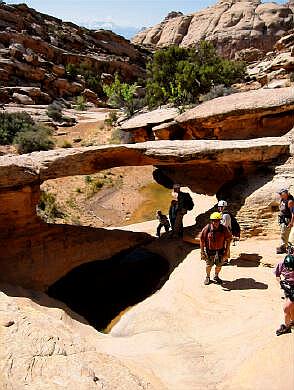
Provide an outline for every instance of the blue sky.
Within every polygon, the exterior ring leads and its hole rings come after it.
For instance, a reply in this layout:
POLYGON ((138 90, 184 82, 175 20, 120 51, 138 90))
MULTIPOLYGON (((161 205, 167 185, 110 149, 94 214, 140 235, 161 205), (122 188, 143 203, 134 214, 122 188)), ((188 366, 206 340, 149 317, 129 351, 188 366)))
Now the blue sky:
MULTIPOLYGON (((90 23, 98 21, 108 21, 121 26, 147 27, 155 24, 159 22, 171 11, 182 11, 184 14, 194 12, 210 5, 215 4, 218 0, 26 0, 19 1, 13 0, 6 0, 6 4, 21 3, 25 3, 29 6, 34 8, 38 11, 58 17, 66 21, 71 21, 77 23, 90 23)), ((275 1, 281 3, 287 2, 282 0, 275 1)))

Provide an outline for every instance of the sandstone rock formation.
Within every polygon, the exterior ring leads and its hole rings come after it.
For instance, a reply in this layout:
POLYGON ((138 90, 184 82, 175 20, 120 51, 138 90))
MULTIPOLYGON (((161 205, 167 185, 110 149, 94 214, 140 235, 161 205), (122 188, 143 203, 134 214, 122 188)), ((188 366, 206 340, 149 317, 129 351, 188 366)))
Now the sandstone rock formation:
POLYGON ((1 284, 0 301, 0 334, 1 338, 0 351, 0 389, 18 389, 27 387, 32 390, 69 388, 85 390, 96 389, 153 390, 161 388, 161 383, 144 368, 112 354, 102 353, 99 344, 105 340, 105 335, 98 333, 94 328, 90 327, 82 317, 72 312, 61 303, 35 291, 27 291, 19 288, 1 284))
POLYGON ((261 61, 254 62, 248 66, 247 70, 248 74, 252 80, 256 80, 261 82, 264 87, 270 87, 269 83, 273 80, 279 80, 284 79, 291 83, 291 74, 294 70, 294 30, 291 30, 279 39, 276 43, 272 50, 268 53, 264 57, 261 61))
MULTIPOLYGON (((85 82, 83 78, 71 78, 66 75, 65 67, 69 64, 77 67, 81 65, 93 71, 98 78, 104 73, 112 74, 119 72, 124 80, 129 81, 144 76, 145 55, 122 37, 111 32, 102 30, 92 31, 68 22, 63 22, 59 19, 39 13, 23 4, 19 5, 7 5, 3 3, 0 7, 0 78, 1 86, 0 93, 2 101, 6 104, 14 98, 8 87, 31 87, 38 88, 43 93, 49 95, 49 99, 40 94, 30 98, 37 104, 43 104, 57 97, 71 97, 79 94, 85 89, 85 82)), ((28 95, 27 91, 23 90, 22 95, 28 95)))
POLYGON ((200 40, 208 40, 214 43, 219 53, 227 57, 234 58, 235 52, 247 48, 256 48, 260 49, 265 53, 272 50, 273 44, 287 31, 292 28, 294 23, 293 12, 291 8, 284 5, 272 3, 263 3, 259 0, 232 0, 228 1, 224 0, 220 0, 215 5, 195 13, 187 15, 181 15, 171 18, 165 19, 162 23, 138 33, 133 39, 134 43, 154 48, 160 48, 166 46, 175 44, 185 47, 194 47, 198 44, 200 40))
POLYGON ((203 103, 177 116, 173 115, 171 117, 172 121, 165 123, 165 119, 169 120, 162 115, 161 126, 154 126, 155 122, 159 123, 160 111, 156 110, 147 114, 141 114, 125 122, 121 127, 122 130, 127 131, 131 134, 131 141, 135 142, 144 141, 155 139, 159 140, 166 139, 247 139, 268 136, 279 136, 288 132, 294 125, 294 117, 293 113, 294 105, 294 90, 291 86, 290 88, 280 88, 279 90, 263 89, 255 91, 250 91, 217 98, 203 103))
POLYGON ((46 180, 66 176, 88 174, 112 167, 125 165, 129 166, 152 165, 159 167, 161 174, 160 178, 167 177, 170 182, 181 179, 181 183, 187 185, 196 192, 214 194, 226 183, 240 177, 247 177, 273 161, 286 159, 290 153, 290 141, 286 138, 265 138, 252 141, 163 141, 129 145, 107 146, 71 149, 62 149, 25 155, 0 157, 0 202, 6 206, 0 210, 0 227, 1 225, 0 242, 7 249, 1 252, 0 261, 2 272, 0 277, 7 282, 45 291, 48 286, 75 267, 85 262, 109 258, 115 254, 149 240, 150 236, 141 234, 84 227, 61 225, 49 225, 41 221, 35 212, 40 196, 40 184, 46 180), (214 174, 211 181, 207 176, 208 171, 214 174))

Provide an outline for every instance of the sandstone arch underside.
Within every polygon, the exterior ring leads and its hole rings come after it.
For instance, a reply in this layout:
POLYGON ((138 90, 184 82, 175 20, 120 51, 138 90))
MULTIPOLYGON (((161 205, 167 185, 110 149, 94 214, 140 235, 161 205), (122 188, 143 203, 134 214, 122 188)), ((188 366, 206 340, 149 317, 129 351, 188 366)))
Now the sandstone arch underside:
POLYGON ((86 262, 106 259, 122 251, 147 242, 151 237, 146 234, 117 230, 96 229, 88 227, 46 224, 36 215, 36 207, 39 200, 41 183, 47 180, 67 176, 91 174, 110 167, 154 165, 172 180, 180 180, 183 185, 187 185, 194 191, 200 193, 215 194, 226 182, 234 180, 240 176, 253 176, 256 169, 270 165, 280 165, 290 156, 290 141, 285 137, 237 141, 213 141, 209 140, 191 141, 162 141, 123 145, 112 145, 72 149, 68 150, 60 149, 47 152, 36 152, 28 155, 0 157, 0 201, 2 206, 0 212, 0 242, 2 250, 0 254, 1 279, 12 284, 17 284, 29 288, 43 290, 75 267, 86 262))

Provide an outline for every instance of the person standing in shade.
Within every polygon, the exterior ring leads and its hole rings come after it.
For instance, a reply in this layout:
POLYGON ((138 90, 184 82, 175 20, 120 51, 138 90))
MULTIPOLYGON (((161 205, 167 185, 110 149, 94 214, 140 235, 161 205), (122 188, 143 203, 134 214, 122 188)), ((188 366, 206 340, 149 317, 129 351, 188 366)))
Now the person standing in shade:
POLYGON ((169 210, 169 218, 171 226, 172 231, 174 231, 175 222, 176 218, 177 210, 177 202, 174 198, 171 202, 169 210))
POLYGON ((289 241, 289 237, 291 230, 294 225, 294 200, 293 196, 289 193, 288 189, 284 188, 277 192, 280 196, 280 203, 279 210, 280 208, 279 217, 279 222, 281 234, 281 242, 280 246, 276 250, 277 254, 286 253, 287 246, 289 241))
POLYGON ((175 219, 174 228, 172 236, 178 238, 183 237, 183 218, 185 214, 187 214, 188 210, 192 210, 194 206, 193 200, 192 199, 189 193, 182 192, 179 184, 174 184, 173 187, 173 194, 172 192, 173 197, 177 202, 176 218, 175 219))
POLYGON ((222 280, 218 277, 221 270, 223 263, 228 257, 228 250, 232 235, 226 227, 221 224, 222 215, 218 212, 213 212, 210 217, 210 223, 204 227, 201 233, 200 238, 201 259, 206 261, 206 277, 204 282, 205 286, 210 284, 210 274, 213 266, 215 265, 215 273, 214 280, 217 284, 221 284, 222 280))
POLYGON ((162 211, 160 210, 158 210, 156 215, 158 220, 159 220, 159 224, 157 228, 157 236, 160 237, 161 228, 164 227, 166 232, 168 232, 170 227, 170 224, 168 219, 166 215, 162 214, 162 211))

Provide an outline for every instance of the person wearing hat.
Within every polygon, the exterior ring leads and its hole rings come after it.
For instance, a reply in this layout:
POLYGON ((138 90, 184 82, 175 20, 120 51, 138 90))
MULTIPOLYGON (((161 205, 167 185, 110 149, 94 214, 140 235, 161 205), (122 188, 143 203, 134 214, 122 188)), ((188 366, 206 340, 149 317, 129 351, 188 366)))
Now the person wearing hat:
POLYGON ((284 322, 276 332, 277 336, 288 333, 291 333, 291 327, 294 326, 294 255, 288 254, 277 266, 274 273, 280 285, 284 292, 284 298, 285 300, 283 309, 284 311, 284 322))
POLYGON ((204 282, 205 286, 210 284, 210 275, 213 265, 215 265, 215 273, 214 280, 217 284, 221 284, 222 280, 218 277, 221 270, 223 263, 227 260, 228 256, 229 246, 232 238, 232 234, 230 232, 226 227, 221 224, 222 216, 219 212, 215 212, 210 215, 210 223, 205 226, 201 232, 200 239, 201 259, 206 261, 206 277, 204 282))
POLYGON ((291 229, 294 225, 294 199, 293 197, 286 188, 283 188, 278 191, 278 193, 280 196, 279 214, 278 219, 280 227, 281 237, 281 242, 280 246, 276 250, 277 254, 286 253, 287 246, 289 241, 289 237, 291 229))

